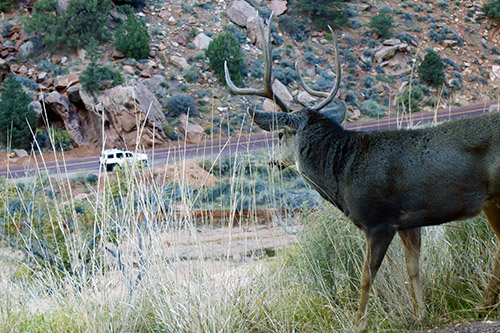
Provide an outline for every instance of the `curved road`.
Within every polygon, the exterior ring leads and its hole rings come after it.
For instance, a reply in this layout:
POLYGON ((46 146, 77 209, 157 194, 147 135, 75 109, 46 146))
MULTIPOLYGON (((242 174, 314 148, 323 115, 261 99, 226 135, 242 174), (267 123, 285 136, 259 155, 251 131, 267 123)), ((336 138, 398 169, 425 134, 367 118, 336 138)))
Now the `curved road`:
MULTIPOLYGON (((216 156, 228 156, 240 153, 254 152, 272 147, 276 143, 276 139, 269 133, 255 134, 244 137, 234 137, 227 139, 218 139, 197 144, 187 145, 180 145, 175 147, 156 149, 147 151, 154 166, 161 166, 184 159, 202 158, 212 158, 216 156)), ((487 113, 498 109, 498 103, 487 103, 471 106, 443 109, 436 112, 415 113, 410 115, 402 115, 353 123, 344 124, 345 129, 357 131, 373 131, 402 128, 412 128, 431 123, 438 123, 466 116, 472 116, 487 113)), ((64 175, 81 171, 88 173, 99 173, 98 155, 92 157, 45 163, 40 161, 36 164, 6 168, 0 168, 0 176, 11 178, 16 178, 29 176, 41 170, 46 170, 52 175, 64 175)))

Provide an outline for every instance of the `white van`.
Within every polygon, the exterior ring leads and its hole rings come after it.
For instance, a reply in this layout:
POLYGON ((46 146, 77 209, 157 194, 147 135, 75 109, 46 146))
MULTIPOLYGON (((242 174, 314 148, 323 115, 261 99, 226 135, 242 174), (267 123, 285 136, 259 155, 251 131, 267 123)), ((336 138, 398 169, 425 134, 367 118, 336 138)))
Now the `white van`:
POLYGON ((117 165, 122 167, 126 164, 131 163, 136 163, 143 166, 148 166, 148 158, 147 154, 143 153, 135 153, 119 148, 114 148, 112 149, 107 149, 102 151, 100 155, 99 160, 100 167, 104 167, 106 171, 112 171, 117 165))

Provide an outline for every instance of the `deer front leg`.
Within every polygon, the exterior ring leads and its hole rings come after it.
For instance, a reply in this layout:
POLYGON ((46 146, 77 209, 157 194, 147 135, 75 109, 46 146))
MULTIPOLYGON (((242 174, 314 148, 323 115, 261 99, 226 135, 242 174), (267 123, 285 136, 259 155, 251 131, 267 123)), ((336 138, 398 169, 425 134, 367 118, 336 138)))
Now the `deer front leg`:
MULTIPOLYGON (((491 278, 483 295, 479 311, 480 314, 484 314, 492 308, 493 308, 497 301, 500 290, 500 247, 497 251, 494 262, 494 266, 491 278)), ((491 227, 495 233, 497 238, 497 242, 500 242, 500 210, 497 204, 490 202, 483 206, 483 211, 491 227)))
POLYGON ((410 281, 414 303, 415 314, 416 314, 418 320, 422 320, 425 316, 425 309, 423 301, 422 285, 419 276, 419 262, 421 243, 421 228, 413 228, 415 229, 400 230, 398 232, 403 244, 405 254, 405 258, 407 270, 410 281))
POLYGON ((367 252, 361 278, 361 292, 360 301, 356 317, 356 328, 361 331, 365 329, 367 324, 367 305, 371 286, 384 257, 389 245, 394 237, 395 232, 392 230, 388 230, 379 230, 375 233, 367 232, 367 252))

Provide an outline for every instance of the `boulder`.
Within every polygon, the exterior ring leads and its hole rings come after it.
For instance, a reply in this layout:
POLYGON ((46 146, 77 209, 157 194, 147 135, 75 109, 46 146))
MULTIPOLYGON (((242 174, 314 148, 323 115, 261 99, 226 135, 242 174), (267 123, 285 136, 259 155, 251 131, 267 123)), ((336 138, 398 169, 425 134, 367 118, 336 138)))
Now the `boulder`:
POLYGON ((258 11, 251 5, 247 2, 243 0, 237 0, 230 3, 227 9, 227 15, 230 20, 234 23, 242 27, 246 27, 247 20, 251 17, 255 17, 258 15, 258 11))
POLYGON ((291 94, 288 90, 285 85, 278 80, 274 80, 272 87, 273 90, 275 94, 281 98, 285 104, 289 105, 293 102, 293 98, 291 94))
POLYGON ((405 54, 402 52, 396 52, 394 56, 388 60, 381 63, 381 65, 384 69, 387 75, 403 75, 411 72, 411 67, 408 63, 405 54))
POLYGON ((75 75, 71 74, 67 74, 69 75, 64 75, 55 77, 53 83, 54 87, 58 90, 65 90, 71 86, 79 82, 79 77, 75 75))
POLYGON ((203 33, 201 33, 197 35, 193 41, 193 43, 197 49, 204 50, 206 49, 212 40, 213 39, 203 33))
POLYGON ((287 8, 287 1, 285 0, 271 0, 269 7, 272 11, 275 16, 277 17, 281 15, 286 12, 287 8))
POLYGON ((29 41, 25 43, 21 45, 20 44, 19 50, 17 55, 17 59, 20 61, 26 61, 29 55, 33 52, 34 46, 33 42, 29 41))
POLYGON ((186 59, 182 57, 176 56, 175 55, 170 57, 170 62, 176 67, 185 69, 185 68, 189 67, 189 65, 186 59))
POLYGON ((186 114, 182 114, 178 117, 181 122, 181 129, 188 143, 198 143, 202 141, 206 134, 205 133, 204 128, 199 125, 193 124, 188 121, 187 122, 187 118, 186 114))
POLYGON ((22 149, 13 149, 13 153, 14 151, 15 156, 20 157, 25 157, 29 156, 29 155, 26 150, 22 149))
POLYGON ((155 96, 141 81, 134 79, 130 79, 123 85, 117 86, 102 92, 99 96, 95 97, 90 95, 84 91, 80 91, 80 95, 87 110, 101 119, 96 125, 100 128, 104 124, 104 133, 100 133, 104 138, 106 147, 134 147, 137 145, 150 148, 154 142, 161 142, 167 139, 162 129, 165 118, 160 104, 155 96))
POLYGON ((375 53, 375 58, 379 64, 391 58, 399 51, 404 52, 408 51, 408 44, 399 42, 396 42, 400 40, 395 39, 391 39, 384 42, 384 45, 381 46, 375 53), (388 43, 387 46, 385 43, 388 43))
POLYGON ((53 91, 46 96, 44 100, 46 105, 47 112, 48 114, 52 113, 59 119, 63 122, 65 130, 70 134, 74 142, 79 146, 89 144, 82 132, 82 124, 73 107, 70 103, 68 98, 56 91, 53 91))

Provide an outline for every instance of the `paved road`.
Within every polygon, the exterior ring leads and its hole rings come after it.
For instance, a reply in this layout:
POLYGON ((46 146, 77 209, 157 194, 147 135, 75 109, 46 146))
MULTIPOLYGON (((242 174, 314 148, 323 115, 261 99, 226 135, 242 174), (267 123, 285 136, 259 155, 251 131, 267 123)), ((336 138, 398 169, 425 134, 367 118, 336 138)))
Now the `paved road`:
MULTIPOLYGON (((255 134, 245 137, 235 137, 204 142, 199 144, 191 145, 180 145, 176 147, 158 149, 147 151, 154 166, 162 166, 169 163, 173 163, 183 159, 224 157, 240 153, 259 151, 270 147, 277 142, 269 133, 255 134)), ((409 115, 402 115, 387 117, 377 120, 371 120, 353 123, 348 123, 343 126, 347 129, 357 131, 372 131, 402 128, 412 128, 431 123, 437 123, 467 116, 472 116, 490 112, 498 108, 497 103, 487 103, 464 107, 444 109, 436 112, 416 113, 409 115)), ((16 178, 29 176, 41 170, 46 170, 53 176, 77 173, 82 171, 86 173, 99 173, 98 156, 55 162, 48 162, 44 164, 40 161, 35 164, 0 169, 0 176, 11 178, 16 178)))

